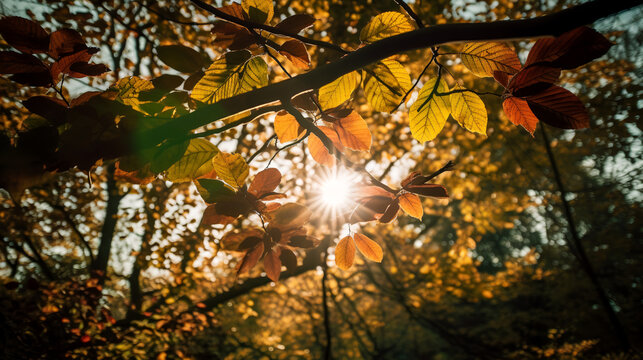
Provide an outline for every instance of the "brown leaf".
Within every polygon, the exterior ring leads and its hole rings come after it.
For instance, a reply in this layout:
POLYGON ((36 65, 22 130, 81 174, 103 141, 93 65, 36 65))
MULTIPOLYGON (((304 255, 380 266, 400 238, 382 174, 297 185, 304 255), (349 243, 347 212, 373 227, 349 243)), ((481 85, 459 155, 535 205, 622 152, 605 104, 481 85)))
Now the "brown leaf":
POLYGON ((76 31, 71 29, 61 29, 52 33, 49 39, 48 54, 55 59, 59 59, 64 56, 67 56, 80 51, 87 49, 84 41, 80 34, 76 31))
POLYGON ((248 17, 245 11, 240 4, 236 3, 232 3, 229 5, 224 6, 217 8, 221 11, 227 14, 235 17, 242 20, 246 20, 249 18, 248 17))
POLYGON ((423 196, 427 196, 441 198, 448 198, 448 194, 446 189, 443 186, 435 184, 425 184, 421 185, 409 185, 406 189, 410 192, 423 196))
POLYGON ((279 256, 279 248, 269 249, 266 254, 263 260, 265 270, 267 275, 272 281, 277 282, 279 279, 281 271, 281 260, 279 256))
POLYGON ((355 253, 355 244, 353 238, 348 235, 340 240, 338 244, 335 249, 335 262, 338 267, 343 270, 348 270, 352 265, 354 261, 355 253))
POLYGON ((76 62, 70 66, 70 76, 76 78, 81 78, 87 76, 97 76, 110 71, 110 70, 106 65, 102 64, 98 64, 83 62, 76 62))
POLYGON ((276 25, 276 28, 289 33, 293 34, 297 34, 302 30, 314 24, 315 20, 313 16, 305 14, 296 14, 285 19, 276 25))
POLYGON ((230 223, 234 221, 235 217, 220 214, 217 210, 215 204, 207 207, 204 212, 201 222, 202 225, 209 225, 220 224, 225 225, 230 223))
POLYGON ((321 241, 315 237, 304 235, 296 235, 288 238, 287 245, 292 247, 308 249, 317 247, 321 241))
POLYGON ((293 251, 283 248, 281 250, 280 257, 281 263, 287 268, 286 272, 288 273, 292 273, 296 270, 297 266, 297 258, 293 251))
POLYGON ((215 23, 211 31, 212 33, 216 35, 214 43, 218 46, 232 50, 240 50, 248 47, 256 42, 256 38, 244 27, 225 21, 220 21, 215 23))
POLYGON ((257 263, 264 251, 264 246, 263 242, 259 242, 253 249, 247 251, 243 258, 237 267, 237 275, 242 274, 250 271, 257 263))
MULTIPOLYGON (((76 63, 81 62, 87 62, 91 59, 91 55, 88 50, 82 50, 82 51, 63 57, 57 61, 52 65, 50 70, 52 79, 57 82, 58 76, 61 74, 72 74, 71 66, 76 63)), ((82 74, 76 77, 85 77, 82 74)))
POLYGON ((583 104, 574 94, 563 88, 558 86, 552 86, 545 91, 529 97, 526 99, 530 109, 539 120, 557 128, 568 129, 580 129, 589 127, 589 116, 583 104))
POLYGON ((38 23, 24 18, 14 16, 10 16, 0 19, 0 34, 8 44, 20 51, 29 54, 40 53, 44 53, 48 51, 49 43, 49 35, 38 23))
POLYGON ((0 74, 10 74, 29 73, 47 71, 46 65, 39 59, 33 55, 20 53, 12 51, 0 51, 0 74))
POLYGON ((318 107, 312 99, 313 95, 312 93, 304 93, 295 96, 291 99, 291 103, 296 107, 303 110, 311 112, 317 111, 318 107))
POLYGON ((409 185, 412 181, 421 176, 421 173, 416 171, 415 171, 411 173, 406 177, 406 178, 401 181, 401 186, 404 188, 409 185))
POLYGON ((51 75, 49 70, 41 70, 43 71, 25 73, 15 74, 10 77, 11 80, 18 83, 26 85, 35 86, 43 86, 47 87, 53 84, 51 75))
POLYGON ((398 199, 394 199, 389 205, 386 209, 385 211, 379 219, 380 224, 381 223, 388 223, 394 220, 397 216, 397 214, 400 208, 398 199))
POLYGON ((65 120, 65 115, 68 109, 66 104, 64 101, 57 98, 46 96, 34 96, 22 102, 25 107, 31 112, 41 116, 48 120, 55 125, 61 125, 65 120))
POLYGON ((352 223, 369 221, 376 220, 379 215, 384 213, 388 207, 394 200, 392 197, 384 196, 373 196, 360 200, 360 204, 356 207, 350 216, 349 221, 352 223))
POLYGON ((377 262, 381 262, 383 258, 383 252, 380 246, 376 242, 364 235, 359 233, 355 233, 354 236, 355 243, 360 252, 369 260, 377 262))
POLYGON ((248 192, 259 198, 265 194, 273 191, 278 186, 281 181, 282 176, 278 169, 273 168, 269 168, 264 170, 257 174, 252 182, 249 187, 248 192))
POLYGON ((511 122, 524 128, 533 136, 535 130, 538 122, 538 118, 534 114, 525 100, 515 97, 509 97, 503 101, 503 110, 509 118, 511 122))
POLYGON ((493 72, 493 76, 495 80, 506 88, 509 82, 510 78, 511 75, 503 71, 496 70, 493 72))
POLYGON ((507 85, 506 88, 516 96, 520 97, 525 96, 529 96, 529 94, 518 94, 516 93, 522 89, 528 88, 540 83, 552 84, 558 81, 561 71, 559 68, 555 68, 543 65, 533 65, 523 69, 515 75, 507 85))
POLYGON ((171 91, 175 89, 182 84, 184 80, 181 76, 168 74, 164 74, 152 80, 155 89, 166 91, 171 91))
POLYGON ((206 73, 201 70, 198 71, 190 75, 185 81, 183 85, 183 89, 190 92, 201 79, 205 74, 206 73))
POLYGON ((285 42, 280 46, 279 53, 283 55, 289 59, 294 65, 302 69, 306 70, 310 68, 310 57, 305 46, 302 42, 298 40, 293 39, 285 42))

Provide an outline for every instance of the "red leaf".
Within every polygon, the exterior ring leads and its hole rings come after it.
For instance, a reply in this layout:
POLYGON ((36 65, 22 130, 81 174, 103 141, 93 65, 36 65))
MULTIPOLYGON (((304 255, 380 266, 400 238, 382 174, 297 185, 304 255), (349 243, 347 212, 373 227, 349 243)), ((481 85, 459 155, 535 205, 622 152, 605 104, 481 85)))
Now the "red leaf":
POLYGON ((509 97, 503 101, 503 107, 504 111, 512 123, 519 125, 526 129, 532 136, 536 128, 538 122, 538 118, 534 114, 525 100, 515 97, 509 97))
POLYGON ((65 119, 65 115, 68 109, 66 103, 62 100, 53 97, 45 96, 34 96, 22 102, 25 107, 31 112, 41 116, 48 120, 55 125, 59 125, 63 123, 65 119))
POLYGON ((95 76, 100 75, 111 70, 105 65, 103 64, 96 64, 84 62, 78 62, 70 65, 70 76, 77 78, 81 78, 87 76, 95 76))
POLYGON ((292 34, 297 34, 302 30, 310 26, 315 22, 315 18, 313 16, 305 14, 297 14, 284 19, 283 21, 276 25, 276 28, 292 34))
MULTIPOLYGON (((51 68, 51 76, 54 81, 57 81, 59 74, 70 74, 72 65, 78 62, 88 62, 91 58, 92 55, 90 54, 89 49, 86 49, 76 53, 63 57, 54 63, 51 68)), ((79 77, 85 77, 84 76, 79 77)))
POLYGON ((279 279, 281 271, 281 260, 279 256, 279 248, 274 249, 269 249, 266 254, 263 261, 265 270, 267 275, 272 281, 277 282, 279 279))
POLYGON ((553 86, 545 91, 526 98, 529 107, 539 120, 557 128, 568 129, 580 129, 589 127, 589 116, 583 104, 574 94, 563 88, 558 86, 553 86))
POLYGON ((77 52, 87 49, 84 41, 80 34, 76 31, 71 29, 61 29, 54 32, 50 35, 48 47, 48 54, 55 59, 59 59, 64 56, 70 55, 77 52))
POLYGON ((264 195, 273 191, 278 186, 281 181, 282 176, 278 169, 272 168, 268 168, 258 173, 250 185, 248 192, 258 198, 260 198, 264 195))
POLYGON ((236 250, 243 251, 251 249, 258 245, 259 243, 263 241, 262 238, 255 236, 250 236, 246 238, 238 245, 238 246, 236 250))
POLYGON ((90 336, 85 334, 81 338, 81 342, 86 343, 87 343, 92 340, 91 339, 90 336))
POLYGON ((555 68, 543 65, 533 65, 523 69, 514 76, 506 87, 514 96, 519 97, 529 96, 545 90, 558 80, 561 72, 560 68, 555 68))
POLYGON ((302 69, 310 69, 310 57, 306 49, 306 47, 302 42, 298 40, 293 39, 287 41, 280 46, 279 53, 283 55, 289 59, 294 65, 302 69))
POLYGON ((240 274, 250 271, 257 263, 264 251, 264 246, 263 242, 259 242, 253 249, 247 251, 243 258, 237 267, 237 273, 240 274))
POLYGON ((589 27, 583 26, 563 34, 556 38, 551 38, 541 39, 536 42, 529 54, 526 62, 526 66, 538 63, 548 63, 549 66, 565 69, 573 69, 605 54, 613 44, 602 35, 589 27))
POLYGON ((510 74, 509 74, 505 72, 497 70, 493 72, 493 76, 495 80, 506 88, 510 79, 510 74))
POLYGON ((448 194, 446 189, 443 186, 435 184, 425 184, 421 185, 409 185, 406 189, 410 192, 423 196, 427 196, 441 198, 448 198, 448 194))
POLYGON ((10 16, 0 19, 0 34, 8 44, 20 51, 29 54, 40 53, 44 53, 48 51, 49 41, 49 35, 38 23, 24 18, 14 16, 10 16))
POLYGON ((43 62, 33 55, 20 53, 12 51, 2 51, 0 54, 0 74, 10 74, 29 73, 46 71, 47 67, 43 62))

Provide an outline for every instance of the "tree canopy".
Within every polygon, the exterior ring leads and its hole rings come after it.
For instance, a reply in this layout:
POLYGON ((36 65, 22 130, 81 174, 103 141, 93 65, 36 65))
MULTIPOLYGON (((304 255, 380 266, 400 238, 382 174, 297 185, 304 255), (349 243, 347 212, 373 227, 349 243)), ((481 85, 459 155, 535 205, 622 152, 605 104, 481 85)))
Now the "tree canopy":
POLYGON ((228 359, 244 358, 523 359, 635 359, 641 346, 641 215, 640 8, 638 1, 399 1, 241 0, 237 1, 36 1, 3 3, 0 21, 0 119, 0 322, 3 358, 228 359))

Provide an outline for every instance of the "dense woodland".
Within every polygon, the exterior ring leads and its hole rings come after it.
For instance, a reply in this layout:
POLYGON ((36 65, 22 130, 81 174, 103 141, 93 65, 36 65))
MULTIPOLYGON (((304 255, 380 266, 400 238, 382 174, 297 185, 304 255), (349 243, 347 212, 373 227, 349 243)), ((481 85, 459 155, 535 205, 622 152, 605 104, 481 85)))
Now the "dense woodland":
POLYGON ((643 9, 638 1, 440 0, 319 1, 315 0, 169 1, 127 0, 2 1, 0 8, 0 359, 638 359, 643 345, 642 221, 641 62, 643 9))

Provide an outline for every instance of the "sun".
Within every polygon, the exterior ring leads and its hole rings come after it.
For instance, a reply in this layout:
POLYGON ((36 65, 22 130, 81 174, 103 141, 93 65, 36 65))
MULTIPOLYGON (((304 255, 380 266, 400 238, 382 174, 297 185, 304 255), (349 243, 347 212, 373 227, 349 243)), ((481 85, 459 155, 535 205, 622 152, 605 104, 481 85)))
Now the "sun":
POLYGON ((321 185, 321 201, 327 206, 333 208, 341 208, 347 205, 349 201, 350 191, 350 185, 348 178, 341 176, 334 176, 325 180, 321 185))
POLYGON ((325 218, 335 222, 347 214, 355 205, 355 200, 354 193, 356 189, 355 185, 359 180, 356 174, 340 168, 326 171, 320 175, 316 185, 317 190, 314 197, 314 208, 325 218))

